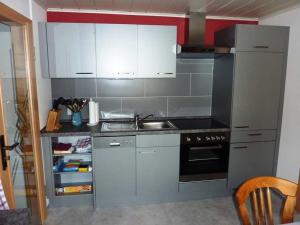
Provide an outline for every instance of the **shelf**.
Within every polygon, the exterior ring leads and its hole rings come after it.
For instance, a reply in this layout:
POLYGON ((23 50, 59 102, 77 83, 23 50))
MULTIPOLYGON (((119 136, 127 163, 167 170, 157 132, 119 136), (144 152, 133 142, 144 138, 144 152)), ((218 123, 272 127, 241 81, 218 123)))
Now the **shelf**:
POLYGON ((61 172, 57 171, 59 172, 55 172, 53 171, 54 176, 56 174, 91 174, 92 172, 93 171, 83 172, 76 171, 68 172, 62 172, 64 171, 61 172))
POLYGON ((91 182, 77 182, 75 183, 61 183, 55 184, 55 189, 58 188, 68 187, 72 187, 86 185, 91 185, 92 189, 92 191, 75 192, 65 193, 56 193, 55 191, 55 195, 58 196, 65 196, 82 195, 92 195, 93 193, 93 183, 91 182))
POLYGON ((59 197, 68 196, 74 196, 78 195, 76 196, 81 195, 93 195, 93 191, 87 191, 89 192, 85 192, 71 193, 65 193, 57 194, 56 192, 55 196, 59 197))
POLYGON ((91 155, 92 153, 93 152, 88 152, 86 153, 70 153, 58 154, 54 154, 51 156, 55 157, 68 156, 83 155, 91 155))

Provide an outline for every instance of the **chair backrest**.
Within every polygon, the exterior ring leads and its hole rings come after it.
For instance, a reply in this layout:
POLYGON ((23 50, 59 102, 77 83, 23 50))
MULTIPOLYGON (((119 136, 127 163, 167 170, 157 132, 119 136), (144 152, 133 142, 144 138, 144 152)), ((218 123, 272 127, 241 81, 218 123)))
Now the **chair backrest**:
POLYGON ((247 202, 249 197, 250 197, 252 208, 253 224, 258 225, 274 225, 272 204, 270 188, 278 192, 284 197, 282 204, 280 215, 282 224, 287 223, 293 222, 293 220, 295 209, 296 198, 297 184, 293 182, 284 179, 273 177, 263 176, 265 177, 257 177, 250 179, 245 182, 240 186, 235 194, 235 198, 239 215, 243 225, 252 225, 250 218, 247 206, 247 202))

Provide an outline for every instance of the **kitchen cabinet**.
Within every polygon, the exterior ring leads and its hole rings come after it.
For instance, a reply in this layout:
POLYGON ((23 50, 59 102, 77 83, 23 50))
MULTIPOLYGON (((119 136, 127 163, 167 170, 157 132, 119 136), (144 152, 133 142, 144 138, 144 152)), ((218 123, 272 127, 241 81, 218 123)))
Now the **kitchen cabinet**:
POLYGON ((93 159, 94 167, 94 171, 96 190, 96 206, 100 206, 106 203, 111 203, 115 201, 120 201, 123 199, 131 197, 135 195, 135 176, 136 172, 135 159, 135 136, 125 136, 123 137, 102 137, 94 138, 94 161, 93 159))
POLYGON ((92 137, 86 136, 55 136, 51 137, 42 137, 43 151, 43 160, 45 169, 46 189, 46 194, 49 199, 49 207, 71 207, 75 205, 79 205, 94 206, 94 183, 93 174, 94 166, 92 162, 93 152, 91 146, 84 151, 80 152, 75 151, 67 153, 61 153, 55 152, 55 148, 54 145, 58 143, 69 143, 74 147, 79 140, 86 141, 92 137), (78 169, 70 170, 64 170, 67 168, 66 164, 74 161, 80 162, 80 165, 86 168, 82 170, 78 169), (81 191, 75 190, 81 188, 81 191))
POLYGON ((250 178, 257 176, 273 176, 273 163, 274 159, 275 141, 269 142, 259 142, 241 143, 237 143, 231 144, 230 151, 229 165, 228 176, 228 187, 229 189, 233 188, 237 188, 241 183, 250 178))
POLYGON ((95 24, 59 23, 47 23, 47 40, 48 50, 49 72, 50 77, 55 78, 77 78, 96 77, 96 53, 95 46, 96 48, 95 35, 95 24))
POLYGON ((231 126, 233 130, 240 129, 277 129, 279 110, 281 89, 282 73, 284 66, 284 53, 256 52, 237 52, 235 55, 235 63, 233 87, 233 96, 232 117, 231 126))
POLYGON ((226 29, 220 31, 215 34, 215 46, 224 46, 235 47, 237 52, 238 51, 273 52, 287 52, 288 47, 289 31, 289 27, 279 26, 245 25, 236 25, 226 29))
POLYGON ((138 78, 167 78, 176 77, 176 26, 163 26, 143 25, 139 25, 138 28, 138 78))
POLYGON ((143 196, 164 195, 178 192, 179 176, 179 143, 180 139, 179 135, 168 135, 141 135, 137 136, 137 147, 136 151, 137 169, 137 196, 143 196))
POLYGON ((97 76, 107 78, 132 78, 137 76, 137 68, 138 62, 137 58, 138 46, 138 42, 137 25, 106 24, 96 24, 96 38, 97 60, 97 76))
POLYGON ((236 25, 220 31, 216 33, 215 37, 216 46, 226 46, 235 48, 235 54, 221 54, 215 59, 213 92, 212 103, 212 115, 218 120, 230 126, 232 130, 231 137, 231 145, 229 161, 228 182, 228 189, 235 188, 247 179, 254 176, 275 175, 279 148, 280 127, 282 115, 286 65, 288 45, 289 27, 250 25, 236 25))

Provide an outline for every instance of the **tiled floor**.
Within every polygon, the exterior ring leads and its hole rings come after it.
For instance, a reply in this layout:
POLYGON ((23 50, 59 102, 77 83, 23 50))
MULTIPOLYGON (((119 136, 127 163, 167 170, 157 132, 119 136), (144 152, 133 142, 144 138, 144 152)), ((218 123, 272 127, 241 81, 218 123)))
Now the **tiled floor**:
MULTIPOLYGON (((78 208, 61 208, 49 209, 49 216, 45 225, 240 225, 240 223, 231 197, 225 197, 223 198, 217 198, 192 201, 154 204, 130 206, 121 208, 103 208, 94 210, 94 209, 86 207, 78 208)), ((273 199, 274 215, 275 224, 279 224, 279 217, 280 201, 273 199)), ((300 215, 296 215, 295 221, 300 221, 300 215)))
POLYGON ((154 204, 133 206, 120 208, 107 209, 98 209, 94 210, 90 208, 58 208, 49 210, 49 216, 46 225, 239 225, 239 221, 231 198, 218 198, 214 199, 208 199, 204 200, 170 203, 154 204))

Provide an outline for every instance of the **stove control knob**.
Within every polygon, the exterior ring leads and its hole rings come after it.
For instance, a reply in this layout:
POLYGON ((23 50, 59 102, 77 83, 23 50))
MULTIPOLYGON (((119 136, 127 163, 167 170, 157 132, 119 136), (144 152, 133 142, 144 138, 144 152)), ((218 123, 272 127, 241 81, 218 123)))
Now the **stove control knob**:
POLYGON ((211 136, 211 140, 214 141, 217 139, 213 136, 211 136))
POLYGON ((186 142, 191 142, 191 138, 190 137, 186 137, 186 142))
POLYGON ((206 141, 210 141, 211 139, 211 138, 207 136, 205 137, 206 141))
POLYGON ((196 138, 199 143, 202 139, 199 137, 196 138))
POLYGON ((225 136, 221 136, 221 140, 225 140, 225 136))
POLYGON ((217 141, 221 140, 220 136, 216 136, 216 140, 219 140, 217 141))

